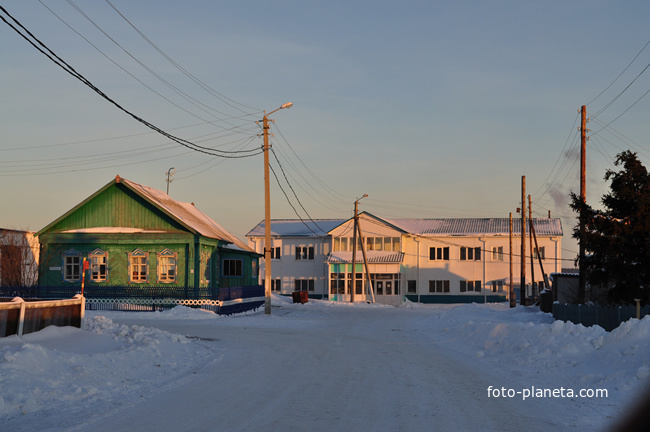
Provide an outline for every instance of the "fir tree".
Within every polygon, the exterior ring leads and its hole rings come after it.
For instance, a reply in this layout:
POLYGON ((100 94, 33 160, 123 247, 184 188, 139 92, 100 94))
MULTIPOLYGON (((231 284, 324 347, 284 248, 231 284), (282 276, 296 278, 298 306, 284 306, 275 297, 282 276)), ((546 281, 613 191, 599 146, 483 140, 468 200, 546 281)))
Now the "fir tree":
MULTIPOLYGON (((602 197, 603 210, 595 209, 581 201, 579 196, 571 193, 571 208, 584 218, 585 225, 584 244, 587 256, 582 264, 589 284, 610 287, 608 294, 610 302, 633 304, 635 298, 640 298, 644 304, 650 303, 650 178, 647 170, 638 159, 636 153, 626 151, 617 155, 615 165, 621 167, 620 171, 607 170, 604 179, 610 182, 610 192, 602 197)), ((573 238, 580 240, 580 229, 579 225, 574 228, 573 238)))

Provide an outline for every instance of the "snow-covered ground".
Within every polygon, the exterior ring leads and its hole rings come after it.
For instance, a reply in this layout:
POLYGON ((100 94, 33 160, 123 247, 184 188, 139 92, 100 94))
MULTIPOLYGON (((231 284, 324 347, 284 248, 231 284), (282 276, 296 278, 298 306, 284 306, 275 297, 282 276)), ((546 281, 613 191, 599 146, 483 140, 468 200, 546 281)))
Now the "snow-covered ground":
POLYGON ((311 301, 304 305, 290 303, 290 299, 273 297, 273 316, 257 312, 228 317, 182 307, 164 312, 87 312, 86 330, 50 327, 37 333, 0 339, 0 431, 113 431, 124 430, 171 431, 399 431, 517 431, 608 430, 647 386, 650 378, 650 318, 629 321, 612 332, 560 322, 534 308, 519 307, 512 309, 503 304, 474 305, 407 305, 400 307, 311 301), (607 393, 580 398, 580 389, 590 392, 606 389, 607 393))

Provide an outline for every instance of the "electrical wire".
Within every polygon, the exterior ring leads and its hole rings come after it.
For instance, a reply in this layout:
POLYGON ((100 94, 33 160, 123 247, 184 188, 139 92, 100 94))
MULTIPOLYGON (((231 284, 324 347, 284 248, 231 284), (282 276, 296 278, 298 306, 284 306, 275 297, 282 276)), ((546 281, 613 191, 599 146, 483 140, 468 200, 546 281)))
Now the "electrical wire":
MULTIPOLYGON (((128 56, 149 73, 185 100, 202 111, 210 115, 214 115, 209 110, 225 116, 228 115, 199 101, 181 90, 163 78, 141 61, 134 55, 120 44, 92 19, 77 5, 71 0, 67 2, 76 10, 109 40, 118 47, 128 56)), ((150 90, 175 106, 191 115, 205 121, 209 121, 199 116, 180 106, 158 92, 154 90, 111 59, 98 48, 63 20, 58 15, 54 14, 76 33, 80 36, 103 55, 117 66, 150 90)), ((228 121, 224 118, 215 117, 219 120, 231 126, 236 126, 228 121)), ((216 123, 210 122, 214 125, 219 127, 216 123)), ((51 9, 44 5, 47 9, 51 11, 51 9)))
POLYGON ((611 87, 627 70, 636 60, 645 49, 650 43, 650 41, 649 40, 630 62, 616 78, 603 90, 595 97, 584 105, 588 106, 590 105, 595 101, 611 87))
POLYGON ((238 110, 246 115, 258 115, 261 110, 247 106, 231 99, 220 93, 209 86, 190 73, 176 62, 153 42, 141 31, 119 10, 108 0, 105 2, 119 15, 149 44, 175 67, 202 88, 214 96, 222 102, 233 108, 238 110), (254 111, 257 113, 248 113, 237 107, 240 106, 254 111))
POLYGON ((314 220, 310 215, 308 211, 307 211, 298 197, 294 189, 289 181, 283 168, 272 147, 270 150, 274 157, 280 169, 284 176, 285 180, 287 184, 291 190, 296 200, 299 204, 311 222, 313 222, 317 228, 324 232, 326 231, 321 227, 314 220))
POLYGON ((262 153, 261 148, 255 153, 249 153, 256 150, 231 152, 223 150, 216 150, 208 147, 204 147, 172 135, 129 111, 108 96, 62 59, 29 31, 3 7, 0 5, 0 10, 10 18, 13 22, 27 33, 27 35, 23 34, 19 29, 8 21, 4 16, 0 15, 0 19, 4 22, 30 44, 54 63, 69 74, 76 78, 90 88, 103 98, 125 113, 132 117, 132 118, 171 140, 191 150, 215 156, 227 158, 242 158, 255 156, 262 153))
POLYGON ((315 232, 305 221, 299 214, 295 207, 289 198, 289 197, 282 186, 279 179, 272 166, 269 165, 269 167, 274 176, 279 187, 286 199, 286 200, 291 207, 298 218, 305 226, 310 231, 317 236, 321 237, 321 234, 315 232))

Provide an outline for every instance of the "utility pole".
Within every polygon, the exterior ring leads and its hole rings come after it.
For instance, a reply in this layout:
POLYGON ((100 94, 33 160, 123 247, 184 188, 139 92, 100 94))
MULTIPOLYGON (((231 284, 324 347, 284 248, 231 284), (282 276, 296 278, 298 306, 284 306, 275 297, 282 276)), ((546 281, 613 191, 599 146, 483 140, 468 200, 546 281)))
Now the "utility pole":
POLYGON ((361 222, 357 221, 357 227, 360 241, 362 248, 361 247, 366 275, 367 287, 368 285, 371 296, 372 303, 375 303, 374 287, 373 287, 371 278, 366 254, 365 249, 363 246, 364 243, 360 223, 361 222))
POLYGON ((533 233, 532 235, 533 230, 532 207, 531 197, 529 194, 528 196, 529 228, 530 257, 531 255, 531 294, 534 300, 535 294, 535 286, 534 267, 535 263, 534 260, 534 256, 533 233))
POLYGON ((525 200, 526 180, 525 176, 522 176, 521 185, 521 194, 522 198, 521 201, 522 205, 521 212, 521 259, 520 282, 520 305, 525 305, 525 299, 526 289, 525 285, 526 279, 526 204, 525 200))
POLYGON ((531 224, 531 235, 534 240, 535 244, 535 248, 537 249, 538 253, 537 252, 538 259, 544 282, 545 289, 549 289, 550 287, 549 281, 547 275, 544 270, 542 259, 542 258, 539 252, 539 248, 536 235, 535 229, 533 224, 531 224))
POLYGON ((512 212, 510 212, 509 217, 509 251, 510 269, 509 288, 508 286, 509 292, 509 299, 510 307, 512 308, 516 307, 516 299, 514 295, 513 284, 513 227, 513 223, 512 212))
POLYGON ((579 230, 580 234, 579 247, 579 276, 578 299, 578 303, 584 303, 586 290, 586 282, 584 266, 585 256, 585 248, 584 244, 585 230, 585 216, 583 208, 586 203, 586 131, 587 133, 586 125, 587 121, 586 116, 586 107, 584 104, 581 108, 581 126, 580 130, 581 134, 581 157, 580 180, 580 196, 581 204, 579 218, 579 230))
POLYGON ((281 109, 290 108, 293 104, 289 102, 284 104, 280 107, 269 113, 264 112, 263 121, 263 142, 264 164, 264 180, 265 202, 265 234, 264 251, 265 273, 265 315, 271 315, 271 232, 270 209, 270 189, 269 166, 269 132, 268 115, 269 115, 281 109))
POLYGON ((350 292, 351 294, 350 301, 353 302, 355 301, 356 279, 356 257, 357 241, 358 221, 358 204, 360 200, 368 196, 366 193, 361 198, 357 199, 354 204, 354 224, 352 256, 352 272, 350 292))

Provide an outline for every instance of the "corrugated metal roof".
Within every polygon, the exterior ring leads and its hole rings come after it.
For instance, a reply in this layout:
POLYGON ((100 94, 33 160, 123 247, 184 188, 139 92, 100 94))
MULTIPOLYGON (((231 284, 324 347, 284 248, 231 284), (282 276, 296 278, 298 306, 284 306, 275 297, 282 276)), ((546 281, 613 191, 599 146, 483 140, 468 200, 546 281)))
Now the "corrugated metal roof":
MULTIPOLYGON (((408 233, 424 236, 468 236, 491 235, 509 235, 509 218, 459 218, 437 219, 396 219, 380 218, 373 215, 377 220, 386 222, 408 233)), ((325 219, 313 221, 302 221, 293 219, 271 220, 271 235, 275 237, 315 237, 326 236, 328 232, 350 219, 325 219)), ((536 234, 540 236, 562 236, 563 232, 560 218, 534 218, 533 221, 536 234)), ((245 236, 248 237, 264 237, 264 221, 262 221, 245 236)), ((513 235, 520 236, 521 218, 513 219, 513 235)))
MULTIPOLYGON (((403 262, 404 256, 404 252, 382 251, 366 251, 366 255, 368 263, 377 264, 398 264, 403 262)), ((326 259, 326 263, 352 263, 352 251, 338 251, 330 253, 326 259)), ((363 254, 358 250, 355 259, 357 263, 363 263, 363 254)))
MULTIPOLYGON (((441 236, 445 235, 460 236, 485 235, 509 235, 509 218, 452 218, 448 219, 384 219, 390 223, 401 228, 410 233, 425 236, 441 236)), ((562 236, 563 234, 560 218, 534 218, 533 223, 536 235, 543 236, 562 236)), ((520 235, 521 229, 521 219, 513 219, 513 235, 520 235)))
POLYGON ((167 213, 182 224, 194 231, 206 237, 225 241, 231 243, 244 250, 251 252, 253 250, 243 242, 223 228, 216 222, 197 208, 192 204, 177 201, 168 196, 165 192, 146 186, 142 185, 118 176, 115 181, 126 185, 140 195, 167 213))
MULTIPOLYGON (((306 220, 303 221, 294 219, 281 219, 277 220, 271 220, 271 237, 326 237, 328 232, 346 221, 348 219, 328 219, 306 220)), ((265 237, 265 222, 263 221, 245 235, 247 237, 265 237)))

